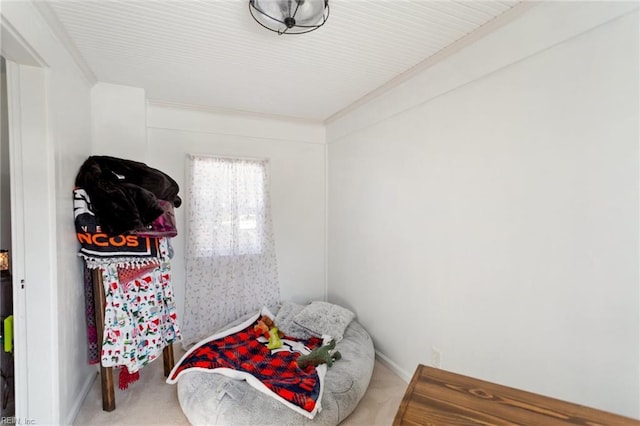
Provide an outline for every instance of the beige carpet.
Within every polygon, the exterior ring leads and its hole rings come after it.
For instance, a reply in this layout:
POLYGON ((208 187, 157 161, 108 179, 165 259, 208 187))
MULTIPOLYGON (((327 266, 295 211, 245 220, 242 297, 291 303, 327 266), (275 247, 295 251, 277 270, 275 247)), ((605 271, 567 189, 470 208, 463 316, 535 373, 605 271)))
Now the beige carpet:
MULTIPOLYGON (((99 376, 94 382, 75 420, 74 425, 189 425, 188 421, 183 414, 177 399, 176 386, 166 384, 164 380, 162 359, 159 359, 142 370, 140 380, 123 391, 116 388, 116 410, 110 413, 102 411, 101 386, 99 376)), ((384 365, 376 361, 372 378, 368 389, 357 408, 342 424, 346 426, 364 426, 391 425, 407 385, 403 380, 384 365)), ((175 353, 177 361, 183 353, 176 348, 175 353)))

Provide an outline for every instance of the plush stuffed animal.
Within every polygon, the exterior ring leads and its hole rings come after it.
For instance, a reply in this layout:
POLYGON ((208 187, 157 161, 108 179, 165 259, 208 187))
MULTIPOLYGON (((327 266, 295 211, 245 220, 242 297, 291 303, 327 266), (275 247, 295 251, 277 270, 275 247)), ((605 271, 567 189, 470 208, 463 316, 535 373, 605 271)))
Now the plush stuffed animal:
POLYGON ((334 361, 341 359, 341 355, 339 351, 332 352, 335 348, 336 344, 335 340, 332 340, 326 345, 315 349, 308 354, 299 356, 297 360, 298 365, 302 370, 311 365, 316 366, 325 363, 330 367, 331 367, 334 361))
POLYGON ((267 346, 268 349, 272 350, 280 348, 283 345, 281 340, 280 339, 279 335, 279 331, 276 327, 272 327, 269 331, 269 340, 267 346))
POLYGON ((254 327, 253 330, 259 335, 263 335, 268 338, 270 328, 270 324, 272 324, 272 322, 268 317, 264 316, 263 317, 259 319, 257 323, 254 327))
MULTIPOLYGON (((270 336, 270 330, 275 327, 275 324, 271 318, 263 314, 253 329, 258 335, 262 335, 267 338, 271 337, 270 336)), ((278 335, 280 338, 284 337, 284 334, 276 328, 278 335)))

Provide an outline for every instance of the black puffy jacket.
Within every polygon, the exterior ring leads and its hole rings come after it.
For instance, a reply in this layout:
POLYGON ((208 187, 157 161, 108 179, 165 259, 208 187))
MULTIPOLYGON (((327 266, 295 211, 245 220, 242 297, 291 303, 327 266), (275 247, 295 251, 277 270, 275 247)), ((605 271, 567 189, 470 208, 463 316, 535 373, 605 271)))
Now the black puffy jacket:
POLYGON ((181 206, 181 200, 178 195, 179 187, 176 181, 166 174, 143 163, 107 156, 90 156, 82 165, 77 175, 75 183, 76 187, 85 189, 91 200, 91 204, 103 231, 111 235, 116 235, 144 229, 164 212, 159 203, 158 199, 169 201, 176 207, 181 206))

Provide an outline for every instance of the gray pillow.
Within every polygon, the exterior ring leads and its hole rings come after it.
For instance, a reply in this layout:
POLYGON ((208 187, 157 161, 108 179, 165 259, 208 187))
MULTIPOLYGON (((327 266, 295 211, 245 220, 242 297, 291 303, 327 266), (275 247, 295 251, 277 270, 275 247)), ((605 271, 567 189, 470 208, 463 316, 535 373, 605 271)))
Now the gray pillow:
POLYGON ((355 314, 349 310, 340 306, 326 302, 316 301, 308 305, 293 317, 293 322, 305 330, 314 335, 320 337, 324 335, 329 335, 338 342, 342 340, 344 331, 355 317, 355 314))
POLYGON ((296 315, 304 309, 304 306, 291 302, 284 301, 275 318, 275 326, 287 336, 299 339, 308 339, 314 336, 303 328, 297 325, 293 320, 296 315))

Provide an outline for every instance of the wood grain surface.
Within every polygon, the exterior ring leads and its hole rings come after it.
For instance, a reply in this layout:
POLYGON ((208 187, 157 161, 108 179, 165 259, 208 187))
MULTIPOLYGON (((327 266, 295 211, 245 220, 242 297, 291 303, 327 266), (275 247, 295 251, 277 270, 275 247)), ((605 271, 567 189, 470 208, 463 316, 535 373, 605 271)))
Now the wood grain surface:
MULTIPOLYGON (((96 321, 97 339, 100 349, 99 354, 101 351, 101 345, 103 341, 104 324, 105 306, 106 300, 103 283, 102 276, 100 269, 92 269, 92 275, 96 321)), ((103 367, 100 361, 100 373, 102 390, 103 406, 103 411, 113 411, 116 407, 113 372, 111 367, 103 367)))
POLYGON ((446 425, 543 425, 625 426, 629 425, 640 426, 639 421, 598 410, 488 382, 434 368, 419 365, 404 396, 394 421, 394 426, 425 425, 441 426, 446 425))

